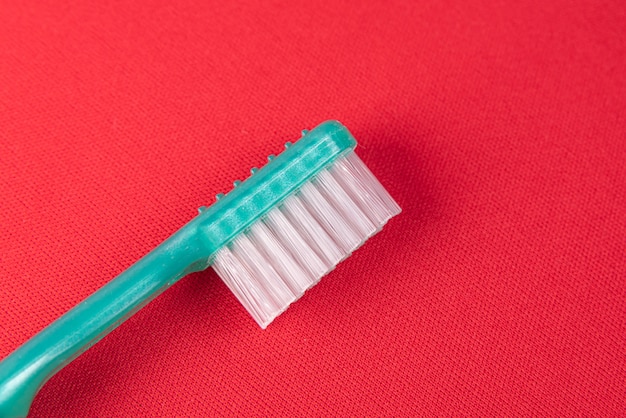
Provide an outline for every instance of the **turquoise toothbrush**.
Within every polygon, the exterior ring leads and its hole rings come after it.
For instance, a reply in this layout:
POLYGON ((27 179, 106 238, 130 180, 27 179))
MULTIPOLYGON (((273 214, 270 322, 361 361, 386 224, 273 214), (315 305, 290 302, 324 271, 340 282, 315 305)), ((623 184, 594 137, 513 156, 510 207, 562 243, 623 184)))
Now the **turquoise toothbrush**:
POLYGON ((139 261, 33 337, 0 362, 0 417, 26 417, 35 394, 49 378, 186 274, 212 267, 263 329, 307 290, 376 232, 392 217, 400 212, 400 208, 354 152, 356 141, 344 126, 335 121, 327 121, 302 136, 295 144, 285 143, 286 150, 276 157, 270 155, 268 164, 261 169, 252 169, 252 175, 244 182, 235 181, 235 188, 226 195, 219 195, 213 206, 200 208, 197 216, 139 261))

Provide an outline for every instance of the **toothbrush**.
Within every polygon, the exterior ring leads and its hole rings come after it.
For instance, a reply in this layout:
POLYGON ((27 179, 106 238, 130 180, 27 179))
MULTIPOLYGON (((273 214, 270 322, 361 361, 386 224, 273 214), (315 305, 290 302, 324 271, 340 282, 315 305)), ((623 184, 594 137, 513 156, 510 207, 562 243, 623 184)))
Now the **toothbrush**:
POLYGON ((252 168, 252 175, 244 182, 236 181, 233 190, 226 195, 218 194, 213 206, 200 208, 197 216, 143 258, 29 340, 0 362, 0 417, 23 417, 27 415, 34 397, 48 379, 157 296, 187 274, 212 266, 258 324, 264 329, 292 303, 381 228, 392 217, 402 210, 355 153, 356 141, 346 128, 337 121, 328 121, 307 132, 294 144, 286 143, 284 152, 277 156, 268 156, 269 163, 261 169, 252 168))

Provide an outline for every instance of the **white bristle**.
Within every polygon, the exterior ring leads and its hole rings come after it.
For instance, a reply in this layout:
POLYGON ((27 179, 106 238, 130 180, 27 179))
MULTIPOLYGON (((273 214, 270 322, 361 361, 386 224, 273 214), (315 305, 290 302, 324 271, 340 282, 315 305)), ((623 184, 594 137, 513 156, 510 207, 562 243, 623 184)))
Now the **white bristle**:
POLYGON ((342 185, 347 191, 350 196, 374 224, 379 230, 385 224, 387 220, 399 213, 401 209, 356 154, 352 152, 346 158, 340 159, 330 167, 330 172, 342 185))
POLYGON ((294 194, 286 199, 279 207, 291 223, 308 245, 318 255, 324 259, 325 265, 324 274, 333 266, 340 262, 343 256, 341 250, 320 224, 315 220, 299 196, 294 194))
POLYGON ((304 292, 314 281, 300 266, 286 249, 277 236, 273 234, 263 222, 257 222, 250 229, 252 241, 258 244, 258 248, 265 258, 280 276, 295 297, 301 296, 304 292))
POLYGON ((313 282, 317 280, 327 271, 327 267, 315 251, 309 246, 304 238, 289 221, 282 210, 273 210, 268 213, 265 222, 273 233, 278 236, 281 242, 285 244, 286 248, 294 258, 307 273, 307 277, 313 282))
POLYGON ((377 231, 392 217, 399 213, 401 209, 355 153, 351 152, 337 160, 260 219, 231 243, 216 254, 213 268, 263 329, 307 290, 377 231))
POLYGON ((310 182, 302 186, 299 193, 313 216, 332 238, 343 252, 343 258, 357 248, 361 241, 361 237, 352 228, 349 223, 322 194, 317 184, 310 182))
POLYGON ((268 296, 272 299, 279 308, 287 305, 294 301, 296 297, 291 291, 276 271, 275 266, 256 248, 264 245, 267 247, 268 243, 247 233, 243 233, 234 240, 232 246, 232 251, 235 256, 255 277, 268 296))
POLYGON ((368 237, 376 231, 376 227, 361 210, 344 189, 332 175, 329 171, 322 171, 314 182, 322 189, 327 200, 344 215, 344 219, 352 226, 352 230, 357 232, 358 237, 368 237))

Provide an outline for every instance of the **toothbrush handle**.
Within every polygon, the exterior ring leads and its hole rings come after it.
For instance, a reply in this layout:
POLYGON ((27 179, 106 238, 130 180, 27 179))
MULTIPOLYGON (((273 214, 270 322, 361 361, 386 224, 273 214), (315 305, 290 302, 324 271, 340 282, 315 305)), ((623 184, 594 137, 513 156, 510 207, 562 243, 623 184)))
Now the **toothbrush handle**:
POLYGON ((163 291, 187 274, 207 268, 207 258, 195 226, 188 224, 124 272, 52 323, 13 352, 0 363, 0 417, 23 417, 27 415, 34 397, 44 383, 58 371, 93 345, 163 291))

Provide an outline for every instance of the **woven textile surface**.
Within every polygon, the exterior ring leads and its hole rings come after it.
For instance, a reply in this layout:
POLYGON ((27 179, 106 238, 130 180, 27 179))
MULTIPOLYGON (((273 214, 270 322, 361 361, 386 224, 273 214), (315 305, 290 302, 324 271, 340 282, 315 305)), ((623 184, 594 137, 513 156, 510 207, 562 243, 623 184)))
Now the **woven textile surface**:
POLYGON ((239 179, 308 129, 327 119, 340 119, 359 141, 357 152, 404 211, 262 332, 211 269, 184 278, 51 379, 37 395, 30 414, 35 417, 248 416, 585 415, 626 416, 626 5, 623 1, 557 0, 548 2, 479 0, 442 2, 392 1, 212 1, 112 1, 0 1, 0 359, 154 248, 239 179))

